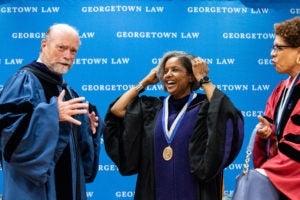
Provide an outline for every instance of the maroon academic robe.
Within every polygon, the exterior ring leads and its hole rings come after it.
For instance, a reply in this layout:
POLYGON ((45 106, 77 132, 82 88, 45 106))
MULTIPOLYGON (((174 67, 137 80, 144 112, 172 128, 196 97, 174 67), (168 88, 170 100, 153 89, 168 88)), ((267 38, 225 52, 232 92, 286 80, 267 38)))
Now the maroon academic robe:
POLYGON ((268 145, 268 140, 262 139, 257 135, 255 141, 253 153, 254 168, 261 168, 265 170, 267 175, 278 190, 279 190, 289 198, 293 200, 300 200, 300 196, 299 192, 300 186, 300 101, 298 101, 300 96, 300 81, 297 82, 294 88, 291 98, 289 99, 287 109, 284 111, 282 119, 281 132, 282 136, 279 137, 278 145, 276 145, 275 127, 274 123, 276 118, 278 106, 287 81, 288 79, 279 83, 272 93, 267 102, 264 116, 271 124, 272 130, 272 134, 270 138, 270 142, 268 145))

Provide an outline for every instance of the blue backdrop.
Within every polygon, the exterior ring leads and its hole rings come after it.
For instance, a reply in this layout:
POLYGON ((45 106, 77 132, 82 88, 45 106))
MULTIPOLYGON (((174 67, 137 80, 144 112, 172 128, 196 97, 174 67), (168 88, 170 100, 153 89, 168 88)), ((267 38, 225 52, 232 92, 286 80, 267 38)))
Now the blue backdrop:
MULTIPOLYGON (((10 75, 22 66, 30 62, 38 57, 41 41, 47 28, 54 23, 67 23, 74 26, 79 30, 82 43, 72 69, 65 77, 66 81, 81 95, 97 106, 103 118, 109 104, 116 98, 143 78, 157 64, 164 53, 171 50, 182 50, 200 56, 206 60, 210 68, 209 75, 218 88, 225 92, 242 112, 245 118, 245 128, 246 134, 243 148, 237 159, 225 170, 225 194, 232 194, 235 186, 235 178, 242 170, 245 155, 245 151, 252 129, 257 122, 257 116, 263 113, 266 100, 277 83, 286 76, 277 74, 271 63, 270 51, 275 36, 273 32, 273 24, 300 15, 300 5, 298 0, 269 0, 249 1, 174 0, 65 0, 0 0, 0 91, 10 75)), ((87 186, 87 195, 89 199, 133 199, 136 176, 123 177, 119 175, 118 169, 107 156, 102 142, 101 155, 99 165, 99 172, 95 181, 87 186)), ((148 87, 145 94, 152 95, 166 95, 160 84, 148 87)), ((0 194, 2 190, 2 184, 0 184, 0 194)))

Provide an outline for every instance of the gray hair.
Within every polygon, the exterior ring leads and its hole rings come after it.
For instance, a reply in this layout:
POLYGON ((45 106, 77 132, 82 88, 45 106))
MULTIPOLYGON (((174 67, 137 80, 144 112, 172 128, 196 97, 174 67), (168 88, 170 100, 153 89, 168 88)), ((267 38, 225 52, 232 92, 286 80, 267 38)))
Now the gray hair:
POLYGON ((199 89, 200 86, 193 74, 192 65, 192 59, 194 59, 196 57, 191 54, 189 54, 183 51, 172 51, 165 53, 160 62, 158 65, 158 70, 157 75, 160 80, 162 80, 163 75, 164 77, 165 69, 165 65, 167 61, 171 58, 176 57, 186 69, 188 73, 189 74, 193 76, 193 81, 191 84, 191 88, 192 90, 196 90, 199 89))

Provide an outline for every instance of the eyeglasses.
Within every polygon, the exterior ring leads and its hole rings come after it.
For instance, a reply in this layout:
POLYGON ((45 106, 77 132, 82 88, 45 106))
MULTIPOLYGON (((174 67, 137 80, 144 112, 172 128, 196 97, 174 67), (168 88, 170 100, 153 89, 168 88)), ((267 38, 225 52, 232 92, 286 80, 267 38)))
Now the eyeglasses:
POLYGON ((272 52, 273 50, 276 55, 279 51, 281 51, 285 48, 294 48, 294 47, 286 45, 273 45, 272 48, 272 52))

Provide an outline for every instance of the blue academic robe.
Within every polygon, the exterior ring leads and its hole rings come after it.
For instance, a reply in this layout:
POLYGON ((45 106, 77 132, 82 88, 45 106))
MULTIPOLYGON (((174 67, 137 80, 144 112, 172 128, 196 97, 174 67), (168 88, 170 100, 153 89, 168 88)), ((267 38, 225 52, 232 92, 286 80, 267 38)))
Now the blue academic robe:
MULTIPOLYGON (((70 163, 69 169, 72 181, 71 192, 72 199, 76 199, 76 194, 82 200, 86 199, 85 183, 93 180, 97 172, 98 166, 100 146, 100 135, 101 127, 98 127, 96 135, 92 135, 90 129, 88 115, 78 115, 77 118, 82 122, 81 126, 77 127, 77 138, 74 138, 72 124, 67 122, 59 122, 59 115, 56 95, 47 101, 44 90, 39 79, 31 72, 27 70, 20 70, 11 77, 6 84, 0 96, 0 120, 2 163, 4 181, 3 186, 3 198, 6 200, 39 200, 56 199, 55 168, 58 161, 66 148, 67 146, 70 163)), ((62 87, 57 86, 60 92, 62 87)), ((70 97, 74 98, 73 93, 70 97)))

